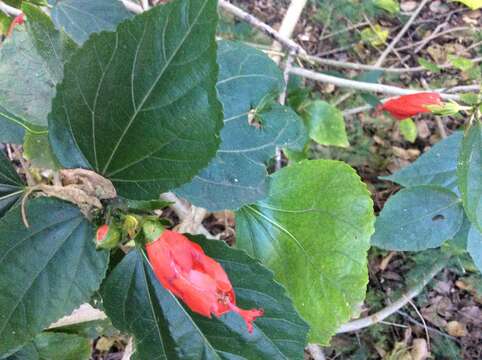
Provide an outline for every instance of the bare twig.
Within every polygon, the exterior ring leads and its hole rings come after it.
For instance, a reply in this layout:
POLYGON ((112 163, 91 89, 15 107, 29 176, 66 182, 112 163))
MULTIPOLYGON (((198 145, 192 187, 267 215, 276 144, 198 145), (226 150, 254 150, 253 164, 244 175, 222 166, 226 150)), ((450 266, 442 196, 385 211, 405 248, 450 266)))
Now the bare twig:
POLYGON ((406 33, 421 11, 430 0, 423 0, 407 22, 402 29, 395 37, 389 45, 383 52, 375 64, 375 66, 381 66, 385 61, 387 57, 394 49, 396 45, 406 33))
POLYGON ((6 15, 13 16, 18 16, 22 14, 22 11, 9 5, 8 5, 2 1, 0 1, 0 11, 4 12, 6 15))
POLYGON ((419 282, 411 288, 397 300, 380 311, 374 314, 361 319, 355 320, 343 325, 339 328, 337 333, 343 333, 356 331, 370 326, 380 322, 381 321, 392 315, 409 303, 409 301, 420 294, 428 283, 444 268, 447 262, 445 261, 437 261, 419 282))
POLYGON ((321 347, 317 344, 308 344, 307 348, 306 349, 311 357, 315 360, 325 360, 326 358, 321 347))
POLYGON ((124 353, 121 360, 130 360, 134 352, 133 342, 133 338, 131 337, 129 340, 127 345, 125 349, 124 348, 124 353))
MULTIPOLYGON (((284 17, 278 32, 280 36, 291 39, 294 30, 296 25, 307 2, 307 0, 292 0, 284 17)), ((273 43, 273 50, 278 51, 282 49, 282 45, 278 42, 273 43)), ((274 58, 275 62, 280 62, 280 57, 274 58)))
MULTIPOLYGON (((346 79, 341 78, 296 67, 293 67, 290 71, 290 73, 317 81, 326 83, 330 83, 335 85, 341 87, 365 91, 375 92, 398 96, 412 94, 428 90, 414 89, 408 89, 396 87, 395 86, 364 82, 346 79)), ((449 94, 434 90, 429 91, 439 92, 442 99, 449 100, 459 100, 461 96, 454 94, 449 94)))
POLYGON ((281 35, 275 30, 271 27, 252 15, 239 8, 232 4, 224 0, 219 0, 219 7, 224 10, 238 18, 250 24, 272 38, 280 43, 292 52, 298 55, 306 55, 306 51, 302 47, 292 40, 281 35))
POLYGON ((141 6, 129 0, 120 0, 128 10, 134 13, 139 14, 143 12, 144 10, 141 6))

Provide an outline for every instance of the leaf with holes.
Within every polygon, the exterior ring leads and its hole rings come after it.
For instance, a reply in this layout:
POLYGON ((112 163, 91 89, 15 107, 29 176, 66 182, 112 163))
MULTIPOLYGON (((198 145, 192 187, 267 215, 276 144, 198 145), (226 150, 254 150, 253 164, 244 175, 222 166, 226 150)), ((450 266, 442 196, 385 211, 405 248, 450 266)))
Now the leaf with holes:
POLYGON ((299 312, 311 327, 310 340, 323 344, 327 344, 340 325, 344 323, 357 313, 356 307, 364 300, 368 280, 367 269, 367 252, 374 221, 373 205, 368 190, 351 167, 342 162, 322 160, 299 162, 270 175, 268 197, 254 204, 244 207, 236 213, 237 245, 259 259, 274 271, 276 280, 285 285, 299 312))
POLYGON ((454 238, 463 223, 463 210, 459 199, 453 192, 441 187, 423 185, 402 190, 388 199, 376 222, 376 230, 372 240, 372 244, 383 249, 402 251, 418 251, 441 246, 444 241, 454 238))
POLYGON ((463 132, 457 132, 434 145, 430 150, 422 155, 413 163, 390 176, 380 178, 391 181, 407 187, 422 185, 439 185, 457 193, 457 177, 456 172, 459 154, 459 150, 462 142, 463 136, 463 132))
POLYGON ((272 273, 242 251, 231 249, 221 241, 207 240, 200 236, 191 238, 202 246, 208 256, 212 257, 222 265, 229 277, 235 292, 238 305, 245 308, 264 308, 265 315, 255 321, 253 334, 248 333, 244 322, 237 314, 229 313, 219 318, 214 317, 209 319, 193 313, 159 283, 140 250, 135 250, 128 254, 109 276, 102 291, 106 310, 115 327, 134 335, 136 347, 136 359, 180 359, 184 360, 221 359, 303 359, 303 355, 308 327, 296 312, 282 287, 274 281, 272 273))
POLYGON ((70 313, 81 304, 89 300, 105 275, 108 259, 106 252, 97 252, 93 240, 93 230, 91 225, 75 206, 51 198, 38 198, 29 202, 26 211, 30 225, 28 229, 23 225, 19 206, 11 210, 0 221, 0 247, 3 251, 0 255, 0 295, 0 339, 0 355, 28 342, 46 327, 61 317, 70 313))
POLYGON ((467 216, 475 227, 482 232, 482 124, 479 122, 471 127, 465 136, 462 143, 462 148, 460 152, 457 170, 458 183, 467 216))
POLYGON ((218 52, 218 62, 220 66, 220 73, 217 85, 218 93, 225 109, 224 127, 221 133, 222 142, 216 157, 209 166, 194 178, 192 182, 175 191, 196 205, 213 211, 225 209, 237 209, 246 204, 252 203, 265 196, 267 173, 266 164, 275 154, 277 146, 301 150, 306 141, 307 136, 302 121, 291 108, 272 104, 274 97, 283 89, 283 76, 276 64, 260 51, 236 42, 220 41, 218 52))
POLYGON ((55 85, 61 80, 63 72, 63 63, 70 57, 76 46, 65 34, 56 30, 49 17, 36 7, 25 2, 22 8, 27 17, 26 25, 16 27, 12 37, 8 37, 0 49, 0 117, 34 132, 42 131, 47 125, 47 116, 51 108, 51 101, 55 94, 55 85), (27 79, 19 79, 19 74, 32 74, 27 79))
POLYGON ((119 23, 133 16, 119 0, 49 0, 50 4, 54 6, 51 11, 52 20, 58 29, 63 29, 68 34, 79 44, 83 43, 88 39, 91 34, 103 31, 113 31, 119 23))
POLYGON ((11 164, 10 160, 6 157, 2 151, 0 151, 0 218, 18 201, 24 191, 24 185, 22 181, 11 164))
POLYGON ((217 21, 217 2, 213 0, 174 0, 162 6, 157 6, 147 12, 120 24, 116 32, 105 32, 93 35, 75 55, 65 68, 64 81, 58 86, 49 120, 49 134, 54 152, 63 166, 70 168, 90 168, 112 180, 121 196, 137 199, 155 199, 163 192, 189 181, 214 156, 219 144, 219 133, 222 126, 222 108, 216 97, 216 84, 217 74, 215 33, 217 21))

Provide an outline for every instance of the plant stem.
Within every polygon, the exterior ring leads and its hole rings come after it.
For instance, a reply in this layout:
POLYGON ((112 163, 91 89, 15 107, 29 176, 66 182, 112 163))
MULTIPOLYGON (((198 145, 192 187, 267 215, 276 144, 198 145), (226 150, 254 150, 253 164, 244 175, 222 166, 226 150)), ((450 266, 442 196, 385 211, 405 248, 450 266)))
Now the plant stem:
MULTIPOLYGON (((412 94, 420 92, 428 91, 428 90, 414 89, 406 89, 393 86, 351 80, 315 72, 310 70, 304 69, 297 67, 292 67, 289 73, 317 81, 334 84, 336 86, 359 90, 383 93, 396 96, 412 94)), ((446 100, 459 100, 461 96, 454 94, 449 94, 434 90, 429 90, 432 91, 439 92, 441 97, 446 100)))
POLYGON ((428 283, 447 265, 447 261, 437 261, 425 275, 416 285, 409 289, 397 300, 380 311, 374 314, 345 324, 340 327, 337 332, 338 334, 343 333, 356 331, 370 326, 380 322, 392 315, 409 303, 412 299, 420 294, 428 283))

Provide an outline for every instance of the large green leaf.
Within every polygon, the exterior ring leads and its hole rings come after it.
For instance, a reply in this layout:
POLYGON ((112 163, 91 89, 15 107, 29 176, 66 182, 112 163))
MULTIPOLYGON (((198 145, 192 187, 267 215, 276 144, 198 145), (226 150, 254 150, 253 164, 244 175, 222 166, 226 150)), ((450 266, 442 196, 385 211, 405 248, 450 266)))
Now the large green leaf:
POLYGON ((304 109, 304 116, 308 123, 310 137, 319 144, 323 145, 345 147, 349 146, 343 115, 341 111, 332 105, 324 101, 318 100, 312 102, 308 107, 304 109))
POLYGON ((135 359, 191 359, 195 360, 212 359, 303 359, 303 349, 306 344, 307 326, 296 312, 282 287, 274 281, 272 273, 241 251, 229 248, 221 241, 207 240, 201 237, 192 238, 203 247, 207 254, 221 263, 229 276, 236 294, 238 305, 245 308, 263 308, 266 314, 254 322, 254 333, 249 334, 243 321, 238 315, 230 313, 218 318, 208 319, 193 313, 159 283, 139 250, 129 253, 110 275, 103 289, 104 306, 114 325, 120 329, 134 335, 136 347, 135 359))
POLYGON ((297 308, 311 327, 311 340, 325 345, 341 324, 349 320, 356 311, 356 306, 364 300, 366 287, 368 281, 367 268, 367 252, 374 221, 373 205, 368 190, 352 168, 343 162, 318 160, 301 162, 283 169, 270 177, 269 193, 266 199, 242 208, 236 215, 237 231, 237 245, 259 259, 275 272, 275 279, 285 285, 297 308))
POLYGON ((482 234, 477 230, 475 226, 471 226, 468 236, 467 246, 467 250, 471 256, 475 264, 482 274, 482 234))
POLYGON ((12 355, 6 358, 6 360, 86 360, 90 359, 91 351, 91 345, 89 340, 80 336, 69 334, 53 332, 45 332, 36 336, 33 341, 23 347, 12 355))
POLYGON ((13 209, 0 220, 0 247, 3 251, 0 255, 0 326, 0 354, 15 348, 34 338, 40 331, 61 317, 73 311, 77 306, 89 300, 94 291, 98 288, 107 268, 107 253, 95 251, 92 227, 75 206, 51 198, 39 198, 29 202, 26 211, 31 228, 26 228, 22 221, 19 207, 13 209))
POLYGON ((64 81, 58 86, 49 120, 49 133, 54 152, 63 166, 70 168, 82 167, 93 169, 114 181, 119 194, 128 198, 143 199, 158 198, 160 193, 189 181, 215 155, 219 142, 219 133, 222 126, 222 108, 216 97, 216 85, 217 74, 215 32, 217 21, 217 2, 213 0, 173 0, 165 5, 155 7, 151 10, 119 25, 116 32, 105 32, 93 35, 75 55, 65 68, 64 81))
POLYGON ((224 108, 224 127, 221 133, 222 143, 216 157, 209 166, 194 178, 192 182, 180 188, 176 192, 198 206, 206 208, 212 211, 226 209, 237 209, 246 204, 252 203, 265 196, 267 175, 266 162, 274 156, 277 147, 287 147, 301 150, 306 140, 306 134, 301 119, 289 108, 278 105, 269 105, 273 97, 283 89, 283 76, 277 65, 262 52, 237 42, 221 41, 219 45, 218 60, 220 71, 217 87, 219 96, 224 108), (260 126, 249 125, 248 116, 253 116, 260 126))
POLYGON ((2 111, 2 107, 0 106, 0 143, 18 144, 22 144, 25 133, 25 130, 20 121, 16 119, 8 118, 2 115, 6 111, 2 111))
POLYGON ((113 31, 120 22, 133 16, 124 6, 119 0, 50 0, 50 3, 54 6, 51 12, 53 22, 60 29, 64 29, 79 45, 87 40, 91 34, 103 31, 113 31))
POLYGON ((24 190, 24 186, 21 180, 9 160, 1 150, 0 153, 0 218, 18 201, 24 190))
POLYGON ((36 7, 26 3, 22 8, 27 17, 26 26, 18 26, 12 36, 8 38, 0 49, 0 116, 5 120, 20 124, 27 129, 36 132, 41 128, 47 126, 47 116, 51 108, 51 101, 55 93, 55 85, 61 80, 63 72, 63 64, 69 57, 75 48, 75 44, 63 33, 56 30, 49 17, 36 7))
POLYGON ((372 240, 372 244, 385 249, 404 251, 419 251, 440 246, 445 241, 453 238, 459 230, 463 221, 463 212, 460 200, 453 192, 439 186, 423 185, 402 190, 390 198, 386 203, 376 222, 376 230, 372 240))
POLYGON ((458 185, 461 193, 464 206, 467 216, 476 228, 482 232, 482 125, 479 121, 477 124, 470 128, 463 141, 457 169, 458 185))
POLYGON ((442 186, 452 191, 457 192, 457 181, 456 172, 459 152, 463 136, 463 132, 457 132, 434 145, 429 151, 425 153, 413 163, 390 176, 382 177, 382 179, 393 181, 405 187, 424 185, 429 185, 429 184, 442 186))

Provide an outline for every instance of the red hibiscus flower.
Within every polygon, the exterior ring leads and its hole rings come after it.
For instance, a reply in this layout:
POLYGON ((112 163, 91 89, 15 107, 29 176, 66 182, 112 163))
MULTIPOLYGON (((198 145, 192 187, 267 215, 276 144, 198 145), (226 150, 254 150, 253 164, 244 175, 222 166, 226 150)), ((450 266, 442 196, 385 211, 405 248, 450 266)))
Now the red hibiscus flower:
POLYGON ((394 117, 399 120, 403 120, 421 113, 431 112, 432 111, 426 107, 432 105, 441 105, 442 101, 439 93, 429 92, 420 93, 402 96, 390 100, 379 106, 378 110, 384 110, 390 113, 394 117))
POLYGON ((258 309, 244 310, 236 306, 235 293, 228 277, 221 265, 213 259, 207 256, 199 245, 191 241, 183 235, 166 229, 157 239, 146 245, 147 254, 155 274, 162 285, 176 296, 182 299, 191 310, 208 318, 213 314, 218 317, 231 311, 239 314, 244 320, 250 333, 253 331, 253 320, 263 315, 263 311, 258 309))
POLYGON ((15 27, 15 26, 24 24, 25 20, 24 15, 23 13, 14 18, 9 27, 7 32, 7 36, 9 36, 12 34, 15 27))

